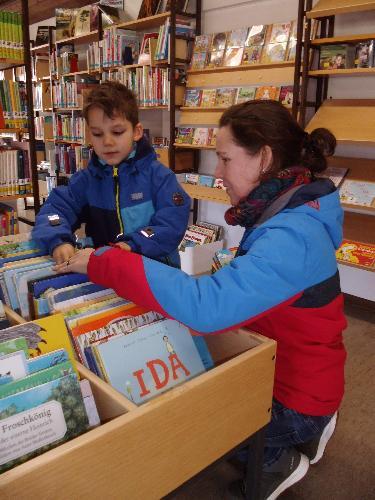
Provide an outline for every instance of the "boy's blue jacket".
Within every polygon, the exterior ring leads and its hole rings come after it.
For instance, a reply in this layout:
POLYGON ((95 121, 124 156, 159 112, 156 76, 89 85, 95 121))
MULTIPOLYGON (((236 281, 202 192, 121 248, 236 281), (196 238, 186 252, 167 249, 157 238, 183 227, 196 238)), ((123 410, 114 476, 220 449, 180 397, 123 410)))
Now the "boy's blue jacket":
POLYGON ((143 138, 138 142, 135 157, 122 162, 118 167, 118 197, 116 197, 116 183, 112 166, 102 164, 94 153, 87 168, 73 175, 68 185, 55 188, 50 195, 37 216, 33 236, 51 254, 56 246, 66 242, 74 243, 73 233, 82 223, 86 223, 86 235, 93 239, 94 248, 118 241, 125 241, 136 252, 157 260, 164 260, 168 256, 174 263, 178 257, 177 247, 182 239, 187 226, 190 208, 190 198, 180 186, 174 173, 157 161, 155 152, 144 137, 143 138), (61 224, 54 226, 50 224, 48 216, 55 214, 59 216, 61 224), (145 234, 140 233, 147 228, 145 234))

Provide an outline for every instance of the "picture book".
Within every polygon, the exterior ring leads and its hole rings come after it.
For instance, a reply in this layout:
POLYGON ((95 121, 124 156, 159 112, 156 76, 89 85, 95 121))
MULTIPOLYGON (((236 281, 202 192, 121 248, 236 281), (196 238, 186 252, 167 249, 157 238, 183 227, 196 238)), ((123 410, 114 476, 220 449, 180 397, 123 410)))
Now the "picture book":
POLYGON ((203 146, 207 145, 208 141, 209 130, 208 128, 200 127, 196 127, 194 131, 193 137, 192 144, 196 146, 203 146))
POLYGON ((74 36, 77 36, 85 34, 90 33, 91 29, 91 7, 92 6, 88 5, 75 9, 74 25, 75 27, 74 36))
POLYGON ((37 46, 44 45, 49 43, 49 26, 46 26, 38 25, 37 30, 37 32, 35 40, 35 46, 37 46))
POLYGON ((292 107, 293 101, 293 86, 282 86, 280 89, 279 100, 285 107, 290 108, 292 107))
POLYGON ((27 367, 27 361, 25 353, 22 349, 21 351, 12 352, 8 354, 2 355, 0 358, 0 378, 7 375, 11 376, 13 380, 17 380, 24 377, 28 374, 27 367))
POLYGON ((212 35, 211 49, 209 50, 214 51, 224 51, 225 47, 226 47, 227 33, 225 32, 220 32, 212 35))
POLYGON ((209 128, 209 132, 208 145, 217 147, 216 146, 216 140, 218 129, 219 128, 215 127, 213 128, 209 128))
POLYGON ((75 32, 75 15, 76 9, 62 8, 55 8, 56 28, 56 39, 57 41, 73 37, 75 32))
POLYGON ((16 394, 0 399, 0 440, 2 444, 0 451, 0 472, 7 470, 55 446, 84 432, 88 429, 88 421, 77 376, 73 373, 65 376, 16 394), (22 425, 22 432, 19 431, 22 425))
POLYGON ((192 143, 193 129, 192 127, 179 127, 175 142, 179 144, 190 144, 192 143))
POLYGON ((244 46, 246 41, 249 28, 245 27, 247 28, 241 28, 233 30, 229 32, 227 42, 226 48, 238 47, 242 47, 244 46))
POLYGON ((259 45, 261 46, 264 44, 267 31, 267 25, 255 25, 251 27, 250 26, 245 43, 245 46, 248 47, 255 45, 259 45))
POLYGON ((35 372, 47 369, 59 364, 63 363, 69 360, 69 356, 66 349, 62 348, 36 357, 30 357, 27 361, 28 373, 31 374, 35 372))
POLYGON ((259 64, 261 60, 261 58, 263 46, 259 45, 251 45, 253 46, 245 47, 244 50, 242 64, 247 65, 255 64, 259 64))
POLYGON ((244 51, 244 47, 230 47, 232 48, 227 48, 225 52, 223 62, 223 66, 238 66, 241 64, 243 56, 244 51))
POLYGON ((27 359, 29 355, 28 348, 28 346, 26 340, 24 337, 14 338, 16 339, 10 339, 5 341, 1 341, 1 335, 0 337, 0 356, 1 356, 12 353, 18 351, 24 351, 27 359))
POLYGON ((31 322, 22 323, 0 331, 0 341, 10 340, 21 337, 25 337, 28 345, 30 357, 36 357, 64 347, 69 354, 69 358, 74 366, 75 360, 72 346, 62 314, 56 314, 44 318, 35 320, 31 322))
POLYGON ((332 181, 335 185, 337 187, 341 184, 344 179, 344 178, 348 171, 348 168, 342 167, 336 167, 328 166, 324 171, 316 174, 317 177, 328 178, 332 180, 332 181))
POLYGON ((289 23, 277 23, 273 24, 269 32, 267 43, 273 44, 276 43, 285 43, 288 41, 290 32, 291 25, 290 21, 289 23))
POLYGON ((287 43, 286 42, 282 43, 266 44, 263 48, 261 59, 261 63, 266 64, 281 62, 285 60, 286 55, 287 43))
POLYGON ((116 389, 136 404, 140 404, 165 391, 205 371, 203 364, 188 328, 174 320, 166 319, 141 328, 127 335, 114 337, 106 342, 97 345, 93 348, 100 359, 105 373, 106 380, 116 389))
POLYGON ((216 94, 216 89, 202 89, 200 104, 200 107, 213 107, 215 106, 216 94))
POLYGON ((260 99, 269 100, 269 99, 274 100, 278 100, 280 88, 279 87, 271 86, 262 86, 257 88, 255 97, 256 99, 260 99))
POLYGON ((234 102, 237 90, 236 88, 232 88, 224 87, 222 88, 218 88, 217 91, 216 96, 215 107, 225 108, 231 106, 234 102))
POLYGON ((204 186, 209 187, 213 187, 215 177, 211 175, 201 174, 199 176, 199 180, 198 184, 204 186))
POLYGON ((355 68, 366 68, 374 66, 374 40, 369 41, 361 42, 356 45, 355 60, 355 68))
POLYGON ((222 66, 224 55, 224 50, 219 50, 217 51, 213 51, 209 53, 208 58, 207 67, 212 68, 220 66, 222 66))
POLYGON ((336 257, 339 262, 343 262, 348 264, 352 264, 362 266, 366 268, 375 268, 375 244, 365 243, 349 240, 344 239, 340 247, 336 253, 336 257))
POLYGON ((371 207, 375 208, 375 182, 369 182, 353 180, 345 179, 340 188, 340 198, 341 202, 354 205, 359 205, 367 207, 371 207))
POLYGON ((187 107, 196 107, 200 106, 201 93, 201 89, 186 89, 185 92, 185 100, 184 105, 187 107))
POLYGON ((210 49, 211 43, 211 35, 207 35, 203 34, 204 35, 197 35, 195 38, 194 48, 194 52, 206 52, 210 49))
POLYGON ((9 262, 13 262, 24 259, 45 255, 45 251, 33 240, 22 241, 2 244, 0 246, 0 267, 2 267, 5 263, 9 262))
POLYGON ((255 99, 256 87, 240 87, 237 92, 236 99, 236 104, 239 104, 247 101, 255 99))
POLYGON ((343 44, 339 45, 322 45, 320 49, 320 53, 319 66, 320 69, 342 69, 347 68, 354 67, 355 47, 343 44))
POLYGON ((41 269, 30 270, 23 273, 16 273, 14 279, 17 289, 17 297, 18 297, 20 313, 24 319, 30 319, 29 295, 28 290, 28 282, 33 279, 50 275, 52 271, 52 267, 48 266, 41 269))
POLYGON ((195 173, 186 173, 185 176, 185 182, 189 184, 195 185, 198 184, 199 180, 199 174, 195 173))
POLYGON ((197 70, 202 69, 205 67, 208 53, 204 51, 200 52, 194 52, 191 59, 191 70, 197 70))

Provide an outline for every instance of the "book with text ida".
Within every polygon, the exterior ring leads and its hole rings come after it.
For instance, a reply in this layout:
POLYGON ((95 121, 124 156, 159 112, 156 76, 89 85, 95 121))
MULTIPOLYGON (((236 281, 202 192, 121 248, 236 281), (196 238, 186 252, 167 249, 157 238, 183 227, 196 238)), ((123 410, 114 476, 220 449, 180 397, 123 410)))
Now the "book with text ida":
POLYGON ((167 390, 192 378, 205 371, 204 365, 188 328, 177 321, 166 319, 141 327, 125 336, 115 336, 93 347, 94 354, 99 363, 105 378, 112 386, 136 404, 140 404, 167 390))

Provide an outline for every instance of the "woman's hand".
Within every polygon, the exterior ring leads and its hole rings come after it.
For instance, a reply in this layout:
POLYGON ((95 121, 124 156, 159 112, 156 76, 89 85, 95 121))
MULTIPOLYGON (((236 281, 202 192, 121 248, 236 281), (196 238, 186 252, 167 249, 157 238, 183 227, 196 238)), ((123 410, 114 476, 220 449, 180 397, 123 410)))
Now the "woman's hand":
POLYGON ((75 253, 72 257, 68 258, 65 262, 58 264, 52 269, 58 273, 73 272, 87 274, 87 268, 90 257, 92 252, 95 250, 91 248, 86 248, 75 253))
POLYGON ((69 243, 63 243, 55 248, 52 254, 52 257, 55 261, 57 265, 65 262, 75 254, 75 249, 73 245, 69 243))
POLYGON ((123 242, 118 242, 114 245, 118 247, 119 247, 124 250, 128 251, 132 251, 130 246, 127 243, 123 242))

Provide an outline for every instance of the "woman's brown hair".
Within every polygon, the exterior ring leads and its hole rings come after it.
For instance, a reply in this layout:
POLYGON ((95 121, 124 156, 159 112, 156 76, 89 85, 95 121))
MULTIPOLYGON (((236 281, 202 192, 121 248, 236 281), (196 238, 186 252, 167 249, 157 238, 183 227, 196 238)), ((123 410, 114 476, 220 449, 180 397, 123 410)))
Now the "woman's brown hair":
POLYGON ((257 154, 266 144, 271 148, 273 155, 273 161, 267 176, 274 174, 283 169, 292 166, 306 166, 312 172, 321 172, 327 167, 326 158, 334 153, 336 145, 336 139, 330 131, 324 128, 314 129, 311 134, 306 133, 292 116, 290 112, 281 103, 271 100, 254 100, 232 106, 225 111, 218 122, 220 127, 229 126, 236 144, 244 148, 252 155, 257 154))

